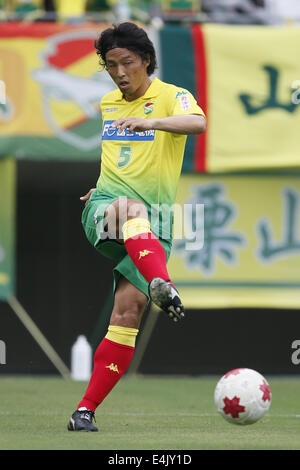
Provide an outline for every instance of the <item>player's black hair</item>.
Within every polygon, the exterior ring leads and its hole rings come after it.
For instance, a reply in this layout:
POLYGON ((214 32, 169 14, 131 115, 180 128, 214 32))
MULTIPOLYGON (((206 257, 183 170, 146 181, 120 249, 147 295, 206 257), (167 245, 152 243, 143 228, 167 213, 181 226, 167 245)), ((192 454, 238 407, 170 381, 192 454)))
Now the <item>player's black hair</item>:
POLYGON ((95 42, 95 46, 99 59, 100 65, 104 68, 106 68, 106 55, 108 51, 114 48, 125 48, 139 55, 143 61, 150 59, 150 63, 147 69, 148 76, 152 75, 157 67, 157 63, 155 50, 153 44, 144 30, 133 23, 129 22, 124 22, 113 26, 103 31, 95 42))

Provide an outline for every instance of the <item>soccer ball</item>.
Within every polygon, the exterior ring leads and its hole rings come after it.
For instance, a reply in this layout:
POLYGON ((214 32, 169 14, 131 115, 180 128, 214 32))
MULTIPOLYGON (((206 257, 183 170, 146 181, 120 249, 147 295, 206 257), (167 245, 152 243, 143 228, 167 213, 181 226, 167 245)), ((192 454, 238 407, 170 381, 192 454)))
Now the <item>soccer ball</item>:
POLYGON ((215 389, 214 398, 217 409, 224 419, 231 423, 247 425, 254 423, 263 417, 270 407, 271 401, 271 392, 269 384, 261 374, 254 370, 246 368, 239 368, 227 372, 218 382, 215 389))

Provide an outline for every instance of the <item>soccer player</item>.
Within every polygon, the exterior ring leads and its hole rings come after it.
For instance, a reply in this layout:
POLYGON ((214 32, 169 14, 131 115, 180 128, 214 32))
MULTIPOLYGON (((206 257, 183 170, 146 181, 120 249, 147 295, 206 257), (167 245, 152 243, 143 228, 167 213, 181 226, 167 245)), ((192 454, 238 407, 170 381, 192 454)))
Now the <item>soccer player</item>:
POLYGON ((95 44, 100 63, 117 86, 115 90, 106 94, 100 102, 103 122, 101 170, 97 185, 81 198, 85 203, 82 221, 88 240, 101 254, 117 261, 114 271, 114 303, 107 334, 98 347, 94 356, 94 367, 86 392, 69 421, 68 429, 72 431, 98 431, 92 422, 96 409, 116 384, 127 369, 133 355, 141 318, 149 298, 176 322, 184 317, 184 310, 178 291, 170 279, 167 269, 167 261, 171 252, 173 216, 172 208, 180 175, 186 139, 188 134, 200 134, 206 130, 206 120, 203 112, 189 91, 151 77, 156 67, 156 54, 152 43, 143 29, 130 22, 125 22, 104 30, 95 44))

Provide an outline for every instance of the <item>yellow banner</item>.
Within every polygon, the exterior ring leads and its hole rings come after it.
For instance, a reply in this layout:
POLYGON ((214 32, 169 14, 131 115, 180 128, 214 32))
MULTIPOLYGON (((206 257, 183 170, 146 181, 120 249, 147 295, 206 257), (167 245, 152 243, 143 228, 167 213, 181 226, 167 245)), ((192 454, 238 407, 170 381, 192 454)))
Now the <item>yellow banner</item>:
POLYGON ((300 42, 300 29, 295 27, 279 27, 206 25, 202 28, 204 32, 207 78, 207 97, 208 119, 206 168, 208 172, 218 172, 242 169, 256 169, 299 166, 300 92, 300 62, 294 46, 300 42))
POLYGON ((99 155, 101 120, 99 104, 103 95, 115 88, 107 73, 100 73, 99 61, 95 52, 94 42, 103 28, 108 26, 100 25, 65 26, 57 24, 7 24, 0 27, 0 81, 5 85, 6 93, 5 102, 0 103, 0 154, 13 155, 22 158, 60 158, 65 157, 76 158, 94 158, 99 155))
POLYGON ((262 175, 182 176, 178 190, 177 203, 182 209, 182 213, 175 211, 174 237, 172 254, 168 266, 170 275, 180 290, 186 308, 252 307, 289 308, 300 308, 300 173, 287 175, 262 175))

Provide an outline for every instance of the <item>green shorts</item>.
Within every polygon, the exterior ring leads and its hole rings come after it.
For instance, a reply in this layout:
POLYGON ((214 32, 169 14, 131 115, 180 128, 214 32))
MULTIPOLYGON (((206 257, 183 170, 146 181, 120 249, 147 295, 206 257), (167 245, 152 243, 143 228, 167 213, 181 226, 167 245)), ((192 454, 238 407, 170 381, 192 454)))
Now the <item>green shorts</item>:
MULTIPOLYGON (((117 261, 117 265, 113 268, 114 292, 121 275, 126 278, 149 298, 148 289, 148 283, 140 273, 127 253, 124 245, 112 239, 107 238, 103 239, 103 235, 104 229, 103 224, 106 208, 115 200, 119 198, 96 190, 92 195, 87 205, 84 209, 82 215, 82 224, 86 235, 89 241, 96 249, 100 253, 104 256, 117 261)), ((166 240, 159 238, 159 240, 165 250, 167 262, 170 255, 172 244, 171 240, 166 240)))

